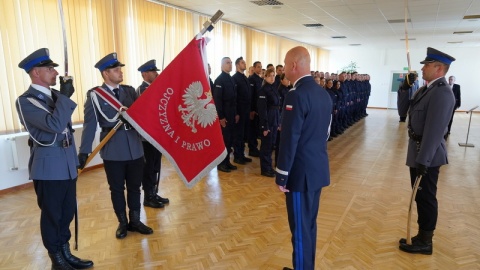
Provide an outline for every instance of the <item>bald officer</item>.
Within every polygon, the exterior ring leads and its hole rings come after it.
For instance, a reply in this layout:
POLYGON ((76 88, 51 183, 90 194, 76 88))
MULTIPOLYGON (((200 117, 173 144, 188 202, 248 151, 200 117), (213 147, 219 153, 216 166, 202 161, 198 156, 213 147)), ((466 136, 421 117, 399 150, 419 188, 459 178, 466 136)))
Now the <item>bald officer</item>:
MULTIPOLYGON (((127 230, 136 231, 142 234, 152 234, 153 230, 140 221, 140 187, 143 174, 143 149, 140 135, 125 122, 116 132, 100 151, 100 155, 103 160, 106 174, 111 193, 111 198, 114 210, 119 222, 115 238, 122 239, 127 236, 127 230), (129 212, 129 223, 126 214, 126 204, 128 204, 129 212), (127 189, 127 199, 124 194, 125 185, 127 189)), ((92 145, 98 124, 101 128, 100 139, 104 138, 112 129, 120 119, 117 119, 118 111, 106 102, 94 92, 96 87, 87 92, 87 97, 84 108, 84 123, 79 157, 80 167, 84 168, 87 157, 92 151, 92 145)), ((130 107, 138 97, 133 87, 119 84, 123 81, 123 73, 120 69, 125 65, 118 61, 116 52, 107 55, 97 62, 95 66, 100 72, 105 84, 99 86, 115 97, 124 107, 130 107)))
POLYGON ((409 122, 408 126, 409 140, 406 165, 410 167, 411 184, 413 188, 416 177, 422 177, 415 199, 417 206, 418 218, 417 222, 419 227, 418 234, 412 238, 412 245, 408 245, 405 239, 400 239, 400 250, 410 253, 417 253, 430 255, 433 251, 432 238, 436 226, 438 214, 438 204, 436 196, 438 179, 440 166, 448 163, 445 141, 444 137, 448 131, 448 126, 455 103, 454 95, 445 78, 451 63, 456 60, 450 55, 429 47, 425 60, 419 63, 424 64, 422 71, 423 79, 428 82, 427 86, 419 89, 414 96, 409 111, 409 122))
MULTIPOLYGON (((317 226, 316 222, 319 206, 320 193, 323 187, 329 185, 330 181, 329 165, 327 147, 331 120, 332 102, 330 97, 326 90, 316 83, 310 73, 310 55, 305 47, 296 47, 287 52, 285 59, 284 74, 293 84, 293 88, 289 91, 285 99, 282 112, 280 146, 276 172, 276 183, 281 192, 285 192, 288 219, 292 237, 293 252, 292 257, 294 269, 314 270, 315 265, 315 259, 317 232, 317 226)), ((287 267, 283 269, 291 269, 287 267)))
MULTIPOLYGON (((142 139, 144 154, 144 168, 142 182, 144 193, 144 200, 143 205, 148 207, 157 208, 163 208, 165 204, 169 204, 169 199, 157 195, 161 166, 162 153, 146 140, 142 139)), ((138 68, 144 81, 142 83, 136 90, 139 97, 145 91, 156 78, 159 70, 156 65, 156 60, 152 59, 143 64, 138 68)))
POLYGON ((40 225, 42 240, 52 262, 52 269, 85 269, 94 266, 92 261, 79 259, 71 254, 69 243, 71 236, 69 225, 73 219, 76 207, 76 191, 77 169, 78 162, 71 120, 71 116, 77 105, 70 98, 74 92, 72 80, 64 80, 60 76, 60 92, 49 87, 55 85, 58 73, 55 69, 58 65, 49 58, 49 49, 43 48, 32 53, 20 62, 18 66, 23 69, 29 75, 31 82, 30 88, 17 99, 16 108, 22 124, 29 134, 30 157, 28 166, 29 178, 33 180, 38 205, 41 210, 40 225))

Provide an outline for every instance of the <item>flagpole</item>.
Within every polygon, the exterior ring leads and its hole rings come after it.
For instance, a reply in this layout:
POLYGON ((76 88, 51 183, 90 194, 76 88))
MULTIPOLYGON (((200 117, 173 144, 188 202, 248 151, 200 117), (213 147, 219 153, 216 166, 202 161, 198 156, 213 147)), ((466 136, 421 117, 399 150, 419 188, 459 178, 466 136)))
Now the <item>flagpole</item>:
POLYGON ((118 129, 123 123, 120 119, 115 126, 109 132, 99 144, 88 157, 85 163, 85 164, 84 168, 76 170, 79 176, 82 173, 86 166, 95 156, 101 149, 110 139, 116 132, 118 129))
POLYGON ((215 24, 223 17, 224 13, 220 10, 219 10, 209 19, 211 20, 207 21, 203 24, 204 28, 200 31, 199 35, 203 35, 202 36, 208 31, 210 32, 214 27, 213 25, 215 24))

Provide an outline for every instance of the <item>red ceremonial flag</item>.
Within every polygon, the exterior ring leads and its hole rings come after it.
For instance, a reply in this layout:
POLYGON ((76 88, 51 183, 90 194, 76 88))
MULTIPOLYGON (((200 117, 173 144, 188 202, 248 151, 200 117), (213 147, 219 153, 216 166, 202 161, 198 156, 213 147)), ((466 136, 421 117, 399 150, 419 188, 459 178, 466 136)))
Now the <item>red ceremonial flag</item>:
POLYGON ((163 153, 174 166, 187 187, 191 187, 222 161, 226 156, 226 151, 216 110, 212 96, 208 78, 206 56, 206 38, 194 38, 161 73, 147 89, 122 116, 149 142, 163 153))

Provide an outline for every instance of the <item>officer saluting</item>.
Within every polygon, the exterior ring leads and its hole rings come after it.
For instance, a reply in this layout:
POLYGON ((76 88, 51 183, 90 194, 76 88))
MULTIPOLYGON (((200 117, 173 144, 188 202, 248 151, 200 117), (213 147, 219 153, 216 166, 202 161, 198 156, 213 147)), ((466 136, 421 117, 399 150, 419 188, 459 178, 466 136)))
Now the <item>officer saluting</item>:
MULTIPOLYGON (((100 155, 104 162, 104 167, 111 193, 112 204, 119 223, 115 236, 120 239, 125 238, 127 234, 127 230, 140 232, 142 234, 152 234, 153 230, 140 221, 140 188, 143 171, 143 150, 140 135, 126 123, 122 125, 100 151, 100 155), (128 205, 130 222, 128 222, 126 214, 126 202, 128 205), (127 201, 124 194, 125 184, 127 188, 127 201)), ((87 97, 84 108, 84 123, 79 157, 80 167, 84 167, 88 154, 92 152, 92 145, 98 124, 101 128, 100 139, 103 139, 119 120, 117 119, 118 111, 106 102, 96 93, 97 87, 87 91, 87 97)), ((123 73, 120 68, 125 65, 118 61, 116 53, 110 53, 95 64, 101 73, 104 83, 101 88, 117 99, 124 106, 129 108, 137 98, 134 87, 119 84, 123 81, 123 73)))
POLYGON ((79 259, 71 254, 69 243, 71 236, 69 225, 73 219, 76 207, 76 191, 77 169, 78 164, 71 120, 71 116, 77 105, 70 98, 74 92, 72 79, 64 80, 60 77, 60 91, 54 90, 49 87, 56 85, 56 77, 58 73, 55 69, 58 65, 50 59, 48 49, 43 48, 34 52, 21 61, 18 66, 23 69, 29 74, 32 83, 27 91, 17 99, 16 108, 22 124, 29 133, 30 156, 28 169, 29 173, 29 178, 33 180, 38 205, 41 210, 40 225, 42 240, 52 262, 52 269, 85 269, 94 266, 92 261, 79 259))
POLYGON ((450 119, 455 103, 455 98, 444 76, 448 72, 450 65, 456 59, 429 46, 425 60, 419 63, 424 64, 422 71, 423 79, 429 82, 426 86, 419 89, 414 96, 409 111, 409 141, 406 164, 410 169, 412 187, 417 176, 423 176, 415 198, 417 205, 419 231, 417 235, 412 238, 412 245, 408 245, 405 239, 401 239, 399 248, 403 251, 410 253, 432 254, 433 249, 432 242, 433 233, 436 227, 438 212, 438 205, 436 196, 439 171, 441 165, 448 164, 446 147, 444 137, 447 132, 450 119))
MULTIPOLYGON (((165 204, 169 204, 169 199, 160 197, 156 192, 158 191, 158 184, 157 177, 160 177, 161 163, 162 153, 143 138, 142 140, 144 155, 144 168, 142 182, 144 193, 144 206, 155 208, 163 208, 165 204)), ((137 89, 137 93, 139 97, 150 85, 156 78, 159 70, 156 65, 156 62, 153 58, 142 65, 138 69, 141 73, 142 77, 144 80, 141 85, 137 89)))

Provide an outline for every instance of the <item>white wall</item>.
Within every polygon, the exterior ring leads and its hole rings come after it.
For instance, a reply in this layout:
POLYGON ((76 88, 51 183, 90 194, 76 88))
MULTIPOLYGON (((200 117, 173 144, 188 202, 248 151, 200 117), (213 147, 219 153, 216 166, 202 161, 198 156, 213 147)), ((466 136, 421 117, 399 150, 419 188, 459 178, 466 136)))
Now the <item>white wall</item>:
MULTIPOLYGON (((389 104, 389 95, 392 71, 402 71, 404 67, 408 67, 405 49, 380 49, 356 47, 349 47, 347 48, 337 49, 330 51, 330 59, 328 69, 323 71, 335 72, 347 65, 352 61, 357 63, 358 73, 368 73, 371 77, 372 91, 368 106, 387 108, 389 104)), ((450 55, 458 59, 453 62, 447 76, 454 75, 457 83, 461 85, 462 104, 459 110, 468 110, 477 105, 480 105, 480 91, 477 90, 478 85, 477 76, 480 76, 480 48, 453 48, 437 47, 431 46, 450 55)), ((426 54, 426 48, 419 49, 410 49, 410 57, 412 69, 419 72, 419 78, 421 81, 421 70, 422 66, 419 62, 425 58, 426 54)))
MULTIPOLYGON (((27 169, 29 154, 29 149, 26 143, 28 136, 26 132, 24 133, 9 135, 0 135, 0 157, 2 162, 0 162, 0 190, 6 189, 12 187, 21 185, 30 182, 27 169), (10 140, 12 137, 16 137, 15 141, 10 140), (15 162, 15 154, 17 160, 15 162), (13 146, 15 143, 15 149, 13 146), (12 168, 17 168, 13 170, 12 168)), ((77 147, 77 152, 80 142, 83 125, 73 126, 76 131, 74 134, 77 147)), ((88 165, 88 167, 103 163, 98 154, 88 165)), ((98 143, 99 132, 98 130, 93 147, 99 144, 98 143)))

